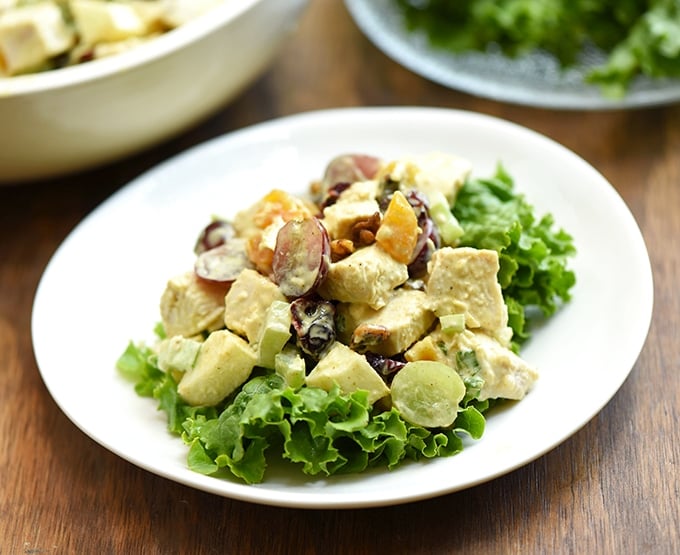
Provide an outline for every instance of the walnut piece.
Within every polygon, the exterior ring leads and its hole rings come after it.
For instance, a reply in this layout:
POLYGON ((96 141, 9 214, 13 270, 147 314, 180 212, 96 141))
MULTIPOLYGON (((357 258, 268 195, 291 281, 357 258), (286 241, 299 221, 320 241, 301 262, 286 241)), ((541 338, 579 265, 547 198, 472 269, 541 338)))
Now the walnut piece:
POLYGON ((336 262, 348 256, 354 252, 355 248, 354 244, 351 240, 347 239, 337 239, 330 242, 331 258, 332 262, 336 262))
POLYGON ((351 235, 355 244, 359 246, 368 246, 375 242, 375 236, 380 225, 381 221, 381 216, 379 212, 376 212, 369 217, 360 219, 352 226, 351 235))

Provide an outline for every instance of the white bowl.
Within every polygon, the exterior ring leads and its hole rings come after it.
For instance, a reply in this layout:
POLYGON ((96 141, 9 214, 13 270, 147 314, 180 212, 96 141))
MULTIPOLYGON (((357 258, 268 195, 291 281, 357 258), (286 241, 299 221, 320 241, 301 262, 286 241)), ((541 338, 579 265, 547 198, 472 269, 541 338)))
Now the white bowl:
POLYGON ((227 103, 264 71, 272 61, 282 42, 294 27, 307 0, 227 0, 224 5, 162 36, 121 54, 79 65, 37 74, 0 79, 0 183, 14 183, 66 174, 116 160, 151 146, 188 128, 227 103))

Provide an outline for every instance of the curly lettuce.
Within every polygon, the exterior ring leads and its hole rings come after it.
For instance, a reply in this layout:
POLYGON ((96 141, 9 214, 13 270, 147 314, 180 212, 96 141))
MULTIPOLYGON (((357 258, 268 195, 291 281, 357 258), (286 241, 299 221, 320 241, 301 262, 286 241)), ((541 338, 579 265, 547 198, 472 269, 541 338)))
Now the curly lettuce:
POLYGON ((235 395, 216 407, 190 407, 177 395, 177 385, 172 376, 161 371, 154 364, 154 354, 149 348, 130 343, 118 362, 119 371, 135 382, 137 394, 158 399, 158 408, 167 414, 169 431, 180 436, 189 447, 187 459, 189 468, 202 474, 220 476, 230 475, 250 484, 261 482, 264 478, 268 455, 276 451, 282 458, 300 466, 305 475, 328 475, 360 472, 370 467, 381 466, 392 469, 404 461, 455 455, 463 449, 463 436, 480 439, 485 429, 485 419, 481 411, 485 406, 463 406, 451 428, 432 430, 406 423, 394 409, 380 411, 370 405, 365 390, 343 395, 337 388, 327 392, 319 388, 305 387, 297 390, 287 386, 283 378, 274 373, 254 376, 235 395))
POLYGON ((625 95, 633 79, 640 75, 655 78, 680 77, 680 3, 676 0, 460 0, 393 0, 403 13, 405 27, 411 31, 421 31, 426 34, 432 46, 455 53, 470 51, 485 51, 494 46, 512 58, 538 50, 551 53, 564 68, 574 65, 586 49, 594 46, 604 53, 605 61, 588 72, 585 77, 586 81, 600 86, 604 96, 619 98, 625 95))
POLYGON ((544 317, 554 314, 560 305, 570 300, 572 288, 576 281, 575 274, 568 266, 568 261, 576 252, 572 237, 562 229, 555 229, 553 217, 548 213, 537 220, 533 206, 528 203, 523 195, 515 191, 513 178, 499 165, 494 177, 469 179, 459 192, 453 210, 464 232, 458 245, 495 250, 499 253, 500 267, 498 277, 508 309, 509 325, 513 330, 513 349, 518 352, 520 345, 531 337, 531 322, 536 320, 534 308, 544 317))

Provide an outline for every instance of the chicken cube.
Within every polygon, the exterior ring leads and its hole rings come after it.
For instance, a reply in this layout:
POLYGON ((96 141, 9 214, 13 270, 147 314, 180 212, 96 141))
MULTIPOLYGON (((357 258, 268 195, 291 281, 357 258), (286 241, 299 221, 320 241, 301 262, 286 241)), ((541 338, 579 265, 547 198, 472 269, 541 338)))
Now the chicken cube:
POLYGON ((169 27, 177 27, 205 13, 220 4, 224 4, 224 0, 165 0, 164 3, 165 8, 164 21, 169 27))
POLYGON ((0 68, 9 75, 13 75, 36 69, 50 59, 66 52, 75 44, 75 35, 63 19, 61 11, 55 2, 44 1, 38 4, 22 6, 0 14, 0 68))
POLYGON ((109 2, 103 2, 96 0, 71 0, 70 5, 73 16, 83 42, 92 45, 107 42, 119 41, 148 34, 149 30, 147 22, 133 6, 121 3, 109 2))
POLYGON ((189 404, 195 406, 214 406, 234 391, 248 379, 257 360, 254 350, 240 337, 228 330, 217 330, 210 334, 200 348, 193 367, 186 371, 178 385, 178 394, 189 404))
POLYGON ((380 210, 377 200, 371 199, 353 201, 339 202, 329 206, 324 209, 322 223, 328 232, 331 239, 346 239, 355 240, 353 229, 358 222, 367 221, 377 216, 379 222, 380 210))
POLYGON ((378 246, 374 244, 357 250, 347 257, 341 260, 331 264, 326 278, 319 288, 319 293, 323 298, 353 303, 365 303, 375 309, 383 307, 386 303, 392 290, 403 283, 408 279, 408 272, 406 264, 395 261, 392 257, 378 246))
POLYGON ((499 267, 498 252, 490 250, 463 247, 459 248, 446 247, 435 251, 428 265, 429 277, 426 284, 427 306, 439 317, 451 314, 464 314, 467 328, 482 328, 498 338, 507 338, 507 329, 508 315, 501 288, 497 278, 499 267))
POLYGON ((350 345, 357 350, 365 350, 386 356, 392 356, 404 351, 428 331, 434 322, 436 316, 425 306, 426 294, 419 290, 398 289, 391 295, 387 304, 377 311, 365 304, 341 303, 338 307, 338 330, 343 342, 350 345))
POLYGON ((419 341, 405 352, 406 361, 425 360, 432 360, 441 362, 454 368, 458 367, 457 355, 461 352, 473 351, 480 368, 476 376, 483 380, 478 400, 504 398, 502 399, 520 400, 526 395, 538 378, 537 370, 493 337, 479 330, 466 330, 462 332, 450 334, 438 328, 433 332, 419 341))
POLYGON ((364 356, 352 350, 341 342, 335 342, 306 378, 307 386, 321 388, 329 392, 336 384, 344 394, 351 393, 357 390, 368 390, 368 400, 371 404, 389 394, 389 389, 378 373, 373 369, 364 356))
POLYGON ((160 300, 160 312, 165 331, 168 337, 179 335, 186 337, 191 337, 199 334, 204 331, 210 331, 223 327, 224 298, 228 285, 209 282, 198 278, 192 270, 169 280, 160 300))
POLYGON ((379 183, 375 180, 368 180, 364 181, 358 181, 352 184, 340 193, 337 202, 352 202, 369 200, 373 200, 377 199, 379 188, 379 183))
POLYGON ((434 191, 442 192, 451 206, 453 204, 458 192, 470 175, 472 167, 469 161, 460 157, 438 152, 433 152, 427 154, 405 158, 391 162, 384 167, 379 174, 379 178, 388 178, 399 183, 401 190, 416 189, 427 195, 434 191))
POLYGON ((286 302, 285 297, 280 291, 277 285, 255 270, 249 269, 244 269, 232 284, 224 300, 224 324, 232 331, 247 338, 250 343, 255 344, 259 338, 266 319, 265 317, 268 309, 274 301, 286 302))

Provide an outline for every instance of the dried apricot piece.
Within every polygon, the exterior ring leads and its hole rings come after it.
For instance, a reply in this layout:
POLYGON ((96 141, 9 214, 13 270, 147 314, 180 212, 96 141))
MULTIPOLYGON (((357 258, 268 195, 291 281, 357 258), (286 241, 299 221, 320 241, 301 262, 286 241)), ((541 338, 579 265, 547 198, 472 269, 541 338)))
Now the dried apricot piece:
POLYGON ((257 210, 253 217, 253 221, 258 228, 263 229, 269 226, 277 217, 281 217, 285 223, 286 222, 293 219, 310 217, 316 214, 311 205, 303 200, 294 196, 287 192, 279 189, 273 189, 260 200, 257 210))
POLYGON ((417 242, 420 230, 415 212, 406 198, 400 191, 395 191, 383 216, 382 222, 376 234, 376 243, 395 260, 405 264, 411 262, 417 242))

